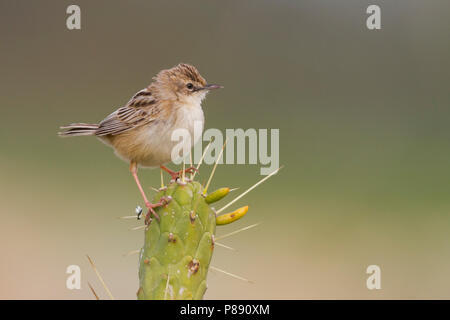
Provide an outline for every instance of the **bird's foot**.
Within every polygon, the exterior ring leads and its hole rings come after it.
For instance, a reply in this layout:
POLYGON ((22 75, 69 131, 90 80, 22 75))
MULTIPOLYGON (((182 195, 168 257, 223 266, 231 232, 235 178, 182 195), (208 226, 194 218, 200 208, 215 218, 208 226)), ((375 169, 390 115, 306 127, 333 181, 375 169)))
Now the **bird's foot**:
MULTIPOLYGON (((176 180, 180 178, 180 177, 183 173, 183 170, 178 171, 174 171, 164 166, 161 166, 161 169, 165 171, 171 175, 172 180, 176 181, 176 180)), ((194 167, 189 167, 184 170, 184 173, 187 174, 187 173, 192 174, 195 172, 199 173, 198 172, 198 170, 194 167)))
POLYGON ((160 220, 160 219, 159 215, 155 212, 154 208, 155 208, 167 205, 170 202, 171 198, 172 197, 162 197, 159 202, 155 203, 152 203, 148 201, 145 204, 148 209, 148 211, 145 218, 145 224, 148 225, 149 225, 151 221, 151 217, 154 216, 159 222, 160 220))

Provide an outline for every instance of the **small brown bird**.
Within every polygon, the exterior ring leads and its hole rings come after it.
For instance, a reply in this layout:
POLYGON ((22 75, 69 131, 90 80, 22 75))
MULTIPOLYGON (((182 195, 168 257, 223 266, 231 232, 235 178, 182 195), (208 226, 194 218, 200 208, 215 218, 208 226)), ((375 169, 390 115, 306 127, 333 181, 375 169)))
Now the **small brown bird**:
MULTIPOLYGON (((149 210, 146 221, 148 221, 151 213, 158 218, 153 208, 163 205, 163 202, 153 204, 148 201, 137 175, 138 167, 160 167, 171 175, 173 179, 177 179, 181 172, 174 172, 163 165, 170 161, 172 149, 177 143, 170 138, 174 129, 188 129, 193 140, 194 122, 200 123, 203 132, 204 116, 201 103, 210 89, 223 88, 219 85, 208 84, 195 67, 190 65, 182 63, 172 68, 160 71, 149 86, 136 93, 126 105, 113 112, 98 124, 75 123, 60 128, 66 130, 58 134, 62 136, 83 136, 88 135, 97 136, 100 140, 113 147, 117 156, 130 163, 130 170, 142 195, 146 206, 149 210)), ((185 170, 185 172, 192 172, 196 169, 192 167, 185 170)), ((190 146, 194 145, 196 141, 192 141, 190 146)))

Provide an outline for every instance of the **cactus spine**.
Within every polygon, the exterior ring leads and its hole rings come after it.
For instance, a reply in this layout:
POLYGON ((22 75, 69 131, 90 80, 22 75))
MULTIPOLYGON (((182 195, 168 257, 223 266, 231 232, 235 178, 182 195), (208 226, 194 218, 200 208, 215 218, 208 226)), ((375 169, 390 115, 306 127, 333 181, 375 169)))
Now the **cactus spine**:
MULTIPOLYGON (((197 299, 202 299, 207 287, 206 282, 207 275, 214 248, 214 238, 216 226, 216 215, 210 205, 226 196, 230 190, 229 188, 222 188, 206 196, 199 182, 192 181, 173 182, 159 191, 154 197, 154 201, 158 202, 162 199, 170 200, 165 206, 155 209, 160 219, 153 219, 145 230, 145 242, 140 252, 139 269, 140 286, 137 293, 138 299, 197 299)), ((233 213, 218 217, 217 224, 226 224, 236 220, 244 215, 249 209, 244 207, 233 213)))

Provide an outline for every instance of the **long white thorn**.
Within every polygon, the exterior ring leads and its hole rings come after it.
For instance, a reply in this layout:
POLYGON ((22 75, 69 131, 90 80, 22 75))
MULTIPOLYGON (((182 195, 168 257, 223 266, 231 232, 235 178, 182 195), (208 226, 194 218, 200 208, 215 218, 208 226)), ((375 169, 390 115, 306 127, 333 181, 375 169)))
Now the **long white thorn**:
POLYGON ((94 296, 95 296, 96 300, 100 300, 99 296, 98 296, 93 288, 89 282, 87 282, 90 289, 94 296))
POLYGON ((137 215, 132 215, 134 216, 126 216, 119 217, 117 218, 125 220, 128 219, 137 219, 137 215))
POLYGON ((88 255, 86 255, 90 263, 98 278, 104 288, 111 300, 114 300, 114 298, 111 292, 104 281, 100 274, 95 265, 91 259, 88 255))
POLYGON ((124 254, 124 256, 128 256, 140 253, 141 250, 139 249, 135 250, 133 250, 128 252, 124 254))
POLYGON ((185 180, 185 159, 183 158, 182 174, 182 179, 181 179, 184 184, 185 180))
POLYGON ((250 280, 237 275, 231 273, 226 271, 213 266, 210 266, 211 269, 222 273, 232 277, 249 283, 253 283, 254 282, 250 280))
POLYGON ((259 225, 261 223, 255 223, 257 224, 250 225, 246 227, 242 228, 232 232, 215 238, 216 241, 219 240, 223 239, 236 234, 250 229, 259 225))
MULTIPOLYGON (((189 164, 191 164, 188 166, 193 167, 193 159, 191 150, 189 153, 189 160, 190 160, 189 164)), ((194 179, 193 178, 193 173, 191 173, 190 176, 190 180, 194 179)))
POLYGON ((164 300, 167 300, 167 294, 169 285, 169 281, 170 277, 168 273, 167 277, 166 288, 165 286, 164 300))
POLYGON ((228 246, 224 244, 217 242, 214 243, 214 244, 220 247, 221 247, 225 248, 229 250, 236 251, 236 249, 228 246))
POLYGON ((227 208, 243 197, 248 193, 274 175, 279 172, 279 170, 283 167, 280 167, 270 174, 265 177, 248 189, 243 193, 234 199, 229 203, 217 211, 216 214, 218 214, 220 213, 227 208))
POLYGON ((213 177, 218 164, 221 158, 225 147, 227 142, 227 139, 226 139, 217 158, 214 166, 209 178, 206 186, 203 192, 205 195, 207 192, 207 190, 210 184, 213 177))
POLYGON ((134 231, 138 230, 143 229, 147 226, 145 225, 141 225, 143 226, 137 226, 129 229, 130 231, 134 231))
POLYGON ((200 160, 192 177, 192 181, 195 177, 195 176, 199 169, 208 150, 212 142, 212 141, 211 139, 204 151, 200 160))

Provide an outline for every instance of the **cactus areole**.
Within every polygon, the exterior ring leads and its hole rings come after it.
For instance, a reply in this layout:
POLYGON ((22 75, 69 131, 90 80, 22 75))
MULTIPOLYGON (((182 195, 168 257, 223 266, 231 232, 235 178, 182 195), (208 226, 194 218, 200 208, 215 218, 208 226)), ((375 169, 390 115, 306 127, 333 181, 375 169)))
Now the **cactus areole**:
POLYGON ((214 237, 216 225, 216 214, 206 201, 200 183, 193 181, 183 183, 172 183, 160 190, 154 197, 154 201, 158 202, 163 198, 170 199, 166 205, 156 210, 160 220, 153 218, 145 230, 145 242, 140 252, 139 269, 139 279, 140 286, 137 293, 138 299, 152 300, 157 299, 202 299, 207 287, 206 282, 207 275, 214 248, 214 237))

